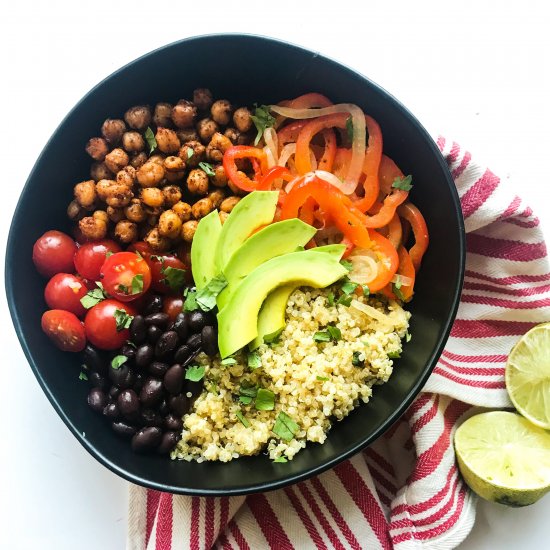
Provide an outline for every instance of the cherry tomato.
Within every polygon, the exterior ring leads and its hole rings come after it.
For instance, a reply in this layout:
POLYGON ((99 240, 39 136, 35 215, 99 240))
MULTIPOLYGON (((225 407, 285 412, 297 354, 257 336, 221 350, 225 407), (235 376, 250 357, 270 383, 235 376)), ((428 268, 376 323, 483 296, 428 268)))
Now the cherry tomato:
POLYGON ((116 298, 122 301, 131 301, 141 296, 148 290, 151 283, 151 271, 145 259, 141 256, 133 252, 119 252, 106 259, 101 269, 100 277, 106 292, 116 298))
POLYGON ((90 239, 85 236, 82 232, 78 224, 73 227, 72 232, 74 239, 79 245, 81 245, 85 243, 90 242, 90 239))
POLYGON ((133 243, 127 247, 127 251, 133 252, 137 252, 143 256, 146 259, 151 255, 155 253, 153 251, 146 242, 142 241, 138 241, 133 243))
POLYGON ((178 314, 181 313, 183 306, 183 297, 175 295, 170 295, 163 298, 163 312, 169 315, 171 321, 175 321, 178 314))
POLYGON ((68 273, 74 273, 75 269, 73 261, 77 248, 75 241, 69 236, 59 231, 52 230, 45 233, 36 241, 33 247, 33 261, 39 273, 47 277, 63 272, 68 273))
POLYGON ((81 304, 80 299, 85 296, 88 290, 83 280, 72 274, 62 273, 58 273, 52 277, 46 286, 44 294, 46 302, 51 309, 61 309, 69 311, 79 317, 83 317, 87 310, 81 304))
POLYGON ((86 315, 84 323, 85 332, 88 339, 92 344, 100 349, 107 350, 112 350, 121 347, 130 337, 129 330, 124 328, 117 329, 117 318, 121 318, 122 314, 115 315, 116 310, 124 311, 131 316, 135 315, 136 313, 133 307, 113 299, 107 299, 100 302, 91 308, 86 315))
POLYGON ((161 255, 155 255, 149 256, 146 260, 151 270, 152 283, 151 288, 157 292, 168 293, 182 291, 186 283, 191 281, 191 272, 186 266, 176 255, 170 254, 165 254, 161 255))
POLYGON ((83 277, 89 280, 95 281, 99 279, 100 270, 106 258, 107 252, 115 253, 120 252, 121 248, 117 243, 111 240, 103 240, 83 244, 78 250, 74 257, 74 264, 78 273, 83 277))
POLYGON ((83 350, 86 344, 86 336, 84 327, 81 321, 77 318, 75 314, 68 311, 57 309, 53 309, 45 312, 42 317, 41 322, 41 326, 43 331, 61 351, 78 352, 83 350))

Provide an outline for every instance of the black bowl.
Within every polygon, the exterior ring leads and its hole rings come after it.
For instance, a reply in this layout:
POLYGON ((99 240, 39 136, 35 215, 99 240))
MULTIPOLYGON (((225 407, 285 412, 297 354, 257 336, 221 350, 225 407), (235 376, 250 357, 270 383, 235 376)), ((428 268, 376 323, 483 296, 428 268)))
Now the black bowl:
POLYGON ((464 230, 459 200, 448 169, 434 142, 417 120, 387 92, 356 72, 318 54, 296 46, 261 37, 245 35, 215 35, 187 39, 149 53, 116 72, 92 89, 65 118, 40 155, 22 192, 10 229, 5 268, 7 297, 16 331, 35 376, 60 417, 79 441, 97 460, 127 480, 144 486, 175 493, 202 495, 231 495, 270 490, 319 474, 373 442, 401 415, 421 389, 434 366, 447 339, 459 300, 464 268, 464 230), (189 98, 196 87, 209 87, 216 97, 226 97, 238 104, 271 103, 312 91, 323 93, 335 102, 353 102, 377 119, 383 131, 385 152, 395 159, 404 172, 414 175, 412 198, 425 215, 431 236, 430 248, 425 257, 410 308, 412 315, 410 330, 413 336, 388 383, 374 389, 374 397, 332 428, 325 444, 310 444, 289 463, 276 464, 263 455, 221 463, 190 463, 153 456, 134 455, 128 443, 117 438, 86 405, 87 384, 79 381, 76 356, 58 351, 40 330, 40 318, 46 307, 42 298, 45 281, 36 273, 31 258, 33 242, 48 229, 68 230, 65 209, 71 198, 74 183, 88 178, 90 161, 83 149, 88 138, 97 135, 104 118, 121 116, 130 105, 189 98))

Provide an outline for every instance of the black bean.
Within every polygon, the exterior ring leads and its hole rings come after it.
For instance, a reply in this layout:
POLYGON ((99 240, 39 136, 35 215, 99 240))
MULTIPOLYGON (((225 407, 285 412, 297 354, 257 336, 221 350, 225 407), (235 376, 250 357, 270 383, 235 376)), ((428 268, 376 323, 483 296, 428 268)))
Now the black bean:
POLYGON ((112 429, 120 436, 128 438, 133 436, 136 432, 136 428, 130 424, 122 421, 116 421, 111 424, 112 429))
POLYGON ((166 400, 164 398, 159 405, 158 408, 158 412, 164 417, 169 414, 170 410, 170 408, 166 400))
POLYGON ((188 336, 188 320, 189 314, 186 312, 180 312, 177 316, 173 324, 172 329, 176 331, 180 339, 185 340, 188 336))
POLYGON ((170 318, 168 314, 162 312, 158 312, 146 316, 144 319, 147 325, 154 325, 159 327, 164 328, 169 324, 170 318))
POLYGON ((185 383, 184 392, 187 393, 191 393, 193 398, 197 397, 202 392, 203 386, 203 380, 196 381, 186 380, 185 383))
POLYGON ((199 310, 196 310, 189 313, 188 322, 188 327, 191 332, 200 332, 205 325, 208 324, 209 319, 207 315, 203 312, 199 310))
POLYGON ((175 414, 171 413, 164 418, 164 425, 167 430, 175 431, 180 432, 183 428, 183 422, 180 416, 175 414))
POLYGON ((143 425, 148 426, 156 426, 160 428, 163 426, 163 420, 160 414, 152 409, 143 409, 140 414, 140 420, 143 425))
POLYGON ((105 394, 101 389, 97 388, 92 388, 89 393, 87 401, 89 406, 96 412, 101 413, 106 405, 107 403, 107 398, 105 394))
POLYGON ((163 433, 161 441, 156 451, 160 454, 167 454, 171 452, 176 446, 179 440, 180 436, 178 433, 170 431, 163 433))
POLYGON ((168 401, 170 407, 173 412, 180 416, 182 416, 188 412, 190 407, 190 401, 188 397, 187 397, 185 393, 181 393, 175 396, 171 396, 168 401))
POLYGON ((182 363, 182 366, 185 367, 189 366, 193 361, 200 353, 201 352, 201 348, 197 348, 196 350, 192 351, 188 358, 182 363))
POLYGON ((168 331, 164 332, 157 342, 155 348, 155 355, 160 358, 167 356, 175 350, 177 346, 179 341, 177 333, 174 331, 168 331))
POLYGON ((177 363, 182 363, 190 356, 192 352, 191 348, 187 345, 184 344, 178 348, 174 356, 175 361, 179 362, 177 363))
POLYGON ((147 370, 149 373, 158 378, 162 378, 165 374, 169 368, 169 364, 157 361, 153 361, 148 367, 147 370))
POLYGON ((147 452, 153 450, 161 443, 162 437, 162 431, 157 427, 150 426, 140 429, 132 438, 132 449, 136 452, 147 452))
POLYGON ((145 381, 145 375, 141 373, 137 373, 135 377, 135 380, 133 385, 133 389, 138 393, 140 392, 142 388, 145 381))
POLYGON ((113 420, 118 418, 120 413, 118 407, 116 403, 109 403, 104 407, 103 411, 103 415, 113 420))
POLYGON ((161 312, 163 307, 163 301, 161 296, 157 295, 151 295, 145 299, 143 305, 142 310, 145 315, 148 315, 156 313, 161 312))
POLYGON ((138 396, 135 391, 130 389, 126 389, 120 393, 117 399, 117 404, 120 412, 124 417, 129 418, 134 418, 136 414, 140 409, 140 405, 138 396))
POLYGON ((185 374, 185 369, 179 364, 175 364, 169 368, 164 377, 163 382, 165 389, 171 394, 175 395, 181 392, 183 387, 185 374))
POLYGON ((152 344, 155 344, 163 333, 163 328, 162 330, 159 326, 153 325, 152 325, 148 327, 147 332, 147 337, 148 341, 152 344))
POLYGON ((87 345, 83 352, 83 363, 88 366, 91 371, 97 372, 101 374, 106 374, 108 365, 106 360, 101 355, 97 350, 90 345, 87 345))
POLYGON ((148 366, 151 362, 153 358, 154 354, 154 347, 150 344, 143 344, 137 348, 135 358, 135 362, 136 366, 140 368, 144 368, 148 366))
POLYGON ((109 377, 113 383, 117 386, 122 389, 128 388, 132 386, 135 380, 135 374, 126 363, 115 369, 111 366, 109 370, 109 377))
POLYGON ((119 387, 115 386, 111 386, 108 393, 110 399, 116 399, 121 391, 119 387))
POLYGON ((134 343, 138 345, 144 342, 146 338, 146 330, 147 328, 143 316, 139 315, 135 315, 129 327, 131 339, 134 343))
POLYGON ((142 403, 145 407, 153 407, 160 402, 163 396, 163 388, 161 380, 151 377, 147 378, 144 384, 140 393, 140 399, 142 403))
POLYGON ((217 337, 216 329, 213 327, 208 325, 202 328, 201 335, 202 347, 205 353, 210 357, 215 356, 218 350, 217 337))
POLYGON ((136 347, 127 343, 122 346, 122 347, 120 351, 120 354, 125 356, 127 357, 130 364, 134 361, 136 353, 136 347))
POLYGON ((93 387, 99 388, 103 390, 107 390, 108 385, 107 381, 103 375, 98 373, 98 372, 93 371, 88 375, 90 384, 93 387))
POLYGON ((193 334, 188 338, 186 343, 191 349, 195 350, 201 347, 202 343, 202 337, 200 333, 196 334, 193 334))

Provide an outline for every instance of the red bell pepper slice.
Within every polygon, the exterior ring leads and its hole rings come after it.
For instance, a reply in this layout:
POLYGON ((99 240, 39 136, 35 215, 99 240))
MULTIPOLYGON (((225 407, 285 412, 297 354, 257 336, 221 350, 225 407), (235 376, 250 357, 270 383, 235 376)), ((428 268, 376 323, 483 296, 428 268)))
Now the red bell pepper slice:
POLYGON ((250 146, 232 146, 224 152, 223 161, 223 165, 226 175, 232 182, 235 185, 241 189, 249 192, 258 189, 258 179, 260 175, 267 173, 267 158, 265 152, 261 149, 250 146), (252 180, 242 172, 238 170, 235 160, 247 158, 252 161, 255 172, 255 180, 252 180))
POLYGON ((409 251, 410 257, 416 271, 420 268, 422 258, 427 249, 429 242, 429 236, 427 226, 424 218, 418 208, 409 201, 398 208, 398 214, 410 223, 415 239, 415 243, 409 251))

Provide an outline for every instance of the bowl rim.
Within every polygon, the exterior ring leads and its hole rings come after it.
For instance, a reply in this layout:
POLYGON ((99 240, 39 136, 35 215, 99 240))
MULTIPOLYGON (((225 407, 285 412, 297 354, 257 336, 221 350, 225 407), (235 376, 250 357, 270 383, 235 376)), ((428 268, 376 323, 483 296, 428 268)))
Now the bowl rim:
POLYGON ((251 33, 228 32, 196 35, 168 43, 145 53, 125 64, 105 77, 82 96, 62 119, 43 147, 33 166, 21 191, 10 225, 6 247, 4 274, 8 307, 17 336, 26 358, 42 390, 63 422, 89 454, 112 472, 130 482, 151 489, 177 494, 197 496, 235 496, 276 490, 305 480, 329 470, 373 443, 395 423, 418 395, 435 367, 447 341, 458 310, 464 277, 466 252, 464 221, 458 193, 447 164, 432 137, 414 115, 397 99, 389 92, 366 76, 342 62, 300 45, 273 37, 251 33), (187 43, 224 39, 248 39, 277 44, 304 53, 345 70, 362 79, 371 87, 382 95, 390 99, 424 137, 426 142, 443 172, 450 192, 458 224, 459 250, 459 271, 456 284, 453 290, 450 314, 443 325, 441 335, 426 363, 424 370, 399 406, 369 435, 361 438, 347 451, 334 458, 295 474, 283 476, 277 481, 260 483, 250 486, 227 489, 199 489, 182 487, 153 481, 129 472, 105 456, 79 431, 66 414, 62 405, 51 392, 33 358, 24 336, 22 324, 15 307, 14 292, 11 273, 9 269, 16 239, 14 223, 23 207, 22 197, 30 184, 47 149, 67 120, 95 91, 115 76, 148 57, 187 43))

